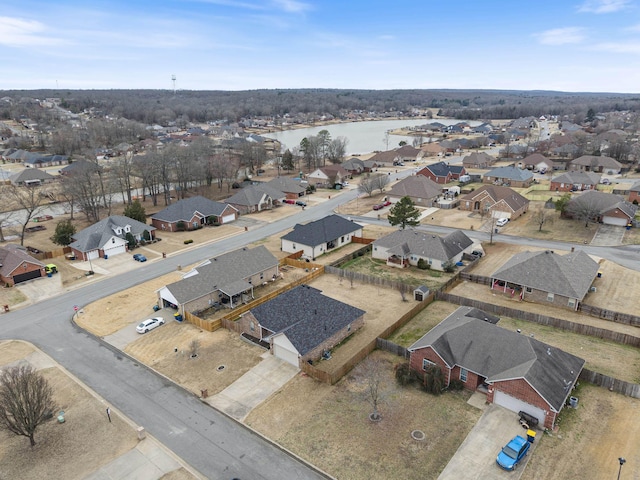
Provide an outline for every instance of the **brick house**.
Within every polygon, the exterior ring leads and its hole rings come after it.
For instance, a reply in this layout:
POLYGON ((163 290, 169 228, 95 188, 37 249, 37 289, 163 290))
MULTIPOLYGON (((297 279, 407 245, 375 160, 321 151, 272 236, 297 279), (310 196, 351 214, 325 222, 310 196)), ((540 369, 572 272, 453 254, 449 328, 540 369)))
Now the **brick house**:
POLYGON ((275 280, 279 275, 279 261, 263 245, 252 249, 243 248, 229 252, 204 262, 185 274, 183 279, 163 287, 157 290, 158 304, 164 307, 170 307, 177 308, 180 313, 202 311, 214 305, 222 305, 232 308, 253 298, 253 288, 275 280))
POLYGON ((196 229, 210 222, 221 224, 226 224, 236 220, 239 213, 237 209, 229 204, 213 201, 201 196, 196 196, 181 200, 156 213, 151 216, 151 223, 156 229, 166 231, 173 232, 177 231, 180 224, 184 230, 191 230, 196 229))
POLYGON ((338 164, 333 165, 328 165, 317 169, 307 175, 307 180, 318 187, 333 188, 338 184, 342 184, 346 180, 352 178, 351 173, 338 164))
POLYGON ((416 206, 425 207, 429 207, 436 206, 438 198, 442 195, 442 187, 437 184, 429 178, 423 175, 411 175, 399 181, 392 186, 388 194, 388 198, 392 203, 396 203, 405 196, 410 198, 416 206))
POLYGON ((570 171, 552 178, 550 188, 551 191, 562 192, 595 190, 601 179, 601 175, 597 173, 577 171, 570 171))
POLYGON ((506 186, 510 187, 523 188, 529 187, 534 181, 533 173, 528 170, 519 168, 514 166, 507 166, 495 168, 483 174, 483 183, 506 186))
POLYGON ((493 165, 497 161, 494 157, 490 155, 485 152, 474 152, 469 155, 463 158, 463 166, 467 169, 471 168, 478 169, 487 168, 493 165))
POLYGON ((243 188, 238 192, 227 199, 224 202, 234 207, 241 214, 246 214, 259 212, 265 210, 269 210, 280 204, 287 198, 287 194, 266 184, 259 184, 255 185, 249 185, 243 188))
POLYGON ((306 184, 302 185, 300 181, 289 177, 282 177, 278 176, 265 184, 275 189, 284 193, 288 199, 297 199, 305 195, 306 189, 306 184))
POLYGON ((443 373, 446 387, 454 380, 459 380, 468 390, 486 392, 488 403, 495 403, 515 412, 523 411, 537 418, 543 428, 552 429, 561 410, 566 403, 585 363, 582 359, 530 337, 496 326, 497 318, 471 307, 460 307, 407 349, 410 354, 410 366, 413 371, 422 373, 431 365, 439 366, 443 373))
POLYGON ((640 182, 639 182, 637 183, 636 183, 630 188, 629 193, 628 201, 631 203, 636 204, 640 203, 640 182))
POLYGON ((583 213, 591 213, 590 221, 598 222, 609 225, 613 225, 625 227, 633 224, 638 206, 626 201, 621 195, 589 190, 575 197, 570 200, 563 215, 569 218, 577 216, 584 220, 583 213))
POLYGON ((14 244, 8 244, 0 247, 0 283, 4 286, 12 286, 28 280, 45 277, 45 265, 41 262, 28 254, 25 248, 14 244))
POLYGON ((450 165, 444 162, 439 162, 426 166, 420 170, 415 174, 425 176, 438 184, 445 184, 457 180, 459 180, 460 176, 466 174, 465 166, 457 165, 450 165))
POLYGON ((569 170, 580 171, 613 174, 619 174, 623 165, 611 157, 605 156, 584 155, 573 160, 569 164, 569 170))
POLYGON ((528 211, 529 201, 528 199, 508 187, 493 185, 483 185, 483 186, 465 195, 460 198, 460 209, 468 211, 479 212, 483 210, 488 212, 495 217, 506 217, 512 219, 517 218, 528 211))
POLYGON ((303 362, 313 362, 318 360, 327 352, 364 325, 364 317, 365 311, 326 296, 319 290, 306 285, 300 285, 254 308, 239 319, 243 334, 269 344, 271 354, 297 367, 303 362))
POLYGON ((577 311, 579 305, 590 290, 598 272, 599 264, 583 251, 577 251, 561 255, 548 250, 533 252, 527 251, 516 254, 491 275, 491 289, 493 293, 499 292, 512 297, 517 297, 524 301, 529 301, 542 304, 549 304, 577 311))

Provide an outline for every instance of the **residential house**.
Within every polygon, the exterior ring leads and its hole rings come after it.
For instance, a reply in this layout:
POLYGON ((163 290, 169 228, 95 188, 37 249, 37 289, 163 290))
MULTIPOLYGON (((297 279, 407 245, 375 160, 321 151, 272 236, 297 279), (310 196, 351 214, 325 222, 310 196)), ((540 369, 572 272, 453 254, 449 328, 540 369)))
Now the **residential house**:
POLYGON ((267 250, 264 245, 249 249, 245 247, 207 260, 190 271, 179 281, 166 285, 157 291, 159 306, 177 308, 180 313, 191 312, 200 312, 212 307, 224 306, 232 308, 253 298, 254 288, 279 278, 279 260, 267 250))
POLYGON ((386 265, 402 268, 417 266, 420 259, 428 264, 432 270, 444 271, 446 264, 460 262, 464 253, 470 253, 473 249, 473 241, 461 231, 457 230, 443 237, 410 229, 398 230, 378 239, 373 242, 372 258, 386 261, 386 265))
POLYGON ((295 225, 292 231, 281 237, 281 250, 285 252, 292 253, 303 251, 306 258, 314 260, 319 256, 326 253, 332 249, 341 247, 350 243, 354 237, 362 237, 363 233, 363 226, 337 215, 330 215, 319 220, 305 224, 299 224, 295 225))
POLYGON ((424 153, 421 149, 416 148, 410 145, 404 145, 396 149, 395 148, 396 155, 393 162, 414 162, 419 160, 423 157, 424 153))
POLYGON ((502 406, 514 412, 524 411, 538 420, 541 428, 554 429, 558 415, 566 403, 585 363, 583 359, 541 342, 530 336, 517 333, 495 325, 493 316, 472 307, 460 307, 408 348, 411 370, 422 373, 430 366, 439 366, 444 376, 445 386, 449 386, 453 380, 458 380, 469 390, 486 392, 486 401, 502 406))
POLYGON ((27 168, 9 177, 9 181, 14 185, 21 186, 38 186, 46 183, 50 183, 56 178, 43 170, 27 168))
POLYGON ((265 210, 269 210, 281 204, 287 197, 288 195, 266 184, 258 184, 254 185, 249 185, 243 188, 224 202, 234 207, 241 214, 246 214, 259 212, 265 210))
POLYGON ((528 211, 529 204, 529 200, 524 197, 510 188, 496 185, 483 185, 483 186, 465 195, 460 198, 460 209, 468 211, 489 213, 494 217, 504 217, 514 219, 522 215, 528 211))
POLYGON ((628 201, 636 205, 640 202, 640 182, 637 182, 630 188, 629 193, 628 201))
POLYGON ((563 192, 578 191, 591 190, 595 190, 601 179, 601 174, 591 172, 575 171, 570 171, 552 178, 550 186, 550 191, 563 192))
POLYGON ((446 150, 446 149, 442 147, 439 143, 432 142, 421 145, 421 149, 423 153, 423 157, 442 156, 446 150))
POLYGON ((638 206, 625 200, 623 196, 619 195, 601 192, 593 190, 588 190, 570 200, 564 213, 566 217, 573 218, 577 217, 586 222, 585 215, 589 215, 588 221, 600 222, 608 225, 625 226, 632 225, 634 221, 638 206))
POLYGON ((311 183, 315 184, 317 187, 334 188, 336 185, 341 184, 347 179, 351 178, 351 174, 339 164, 335 164, 333 165, 328 165, 317 169, 307 175, 307 180, 311 183))
POLYGON ((281 177, 279 176, 266 183, 266 185, 271 187, 286 194, 286 198, 293 199, 297 199, 305 194, 307 184, 303 184, 298 180, 288 177, 281 177))
POLYGON ((312 363, 323 357, 333 348, 364 325, 365 311, 324 295, 318 289, 305 285, 300 285, 254 308, 239 319, 238 324, 243 328, 243 334, 256 338, 269 344, 271 354, 297 367, 304 362, 312 363))
POLYGON ((514 166, 506 166, 495 168, 483 174, 483 183, 487 184, 502 185, 509 187, 524 188, 529 187, 534 181, 533 173, 528 170, 518 168, 514 166))
POLYGON ((527 251, 516 254, 491 275, 491 291, 496 292, 501 292, 512 297, 518 296, 521 300, 544 304, 549 304, 570 309, 575 311, 589 291, 598 272, 599 264, 581 250, 561 255, 547 250, 533 252, 527 251))
POLYGON ((619 174, 621 170, 622 166, 617 160, 607 156, 584 155, 573 160, 569 164, 569 169, 577 171, 593 172, 610 174, 619 174))
POLYGON ((391 167, 396 159, 397 155, 395 150, 390 150, 386 151, 378 152, 376 154, 369 158, 369 160, 375 162, 378 166, 385 167, 391 167))
POLYGON ((422 175, 439 184, 445 184, 457 180, 459 180, 460 176, 466 174, 465 166, 455 165, 450 165, 444 162, 438 162, 427 166, 417 172, 417 175, 422 175))
POLYGON ((42 155, 40 156, 30 156, 22 161, 24 166, 30 168, 42 168, 46 167, 63 165, 68 163, 68 156, 64 155, 42 155))
POLYGON ((13 244, 6 244, 0 248, 0 283, 4 286, 12 286, 30 280, 43 277, 45 276, 45 264, 34 258, 30 255, 24 247, 13 244))
POLYGON ((521 167, 536 172, 548 172, 552 170, 553 166, 553 162, 546 157, 539 153, 534 153, 529 155, 519 162, 521 167))
POLYGON ((356 157, 352 157, 347 160, 341 164, 344 169, 348 171, 352 175, 358 175, 365 172, 365 165, 364 161, 356 157))
POLYGON ((206 224, 216 224, 220 225, 230 223, 236 220, 239 214, 237 209, 231 205, 224 203, 213 201, 201 196, 196 196, 177 201, 161 211, 151 216, 151 223, 156 229, 165 231, 174 232, 180 230, 191 230, 200 228, 206 224))
POLYGON ((439 198, 442 193, 442 187, 437 184, 427 177, 422 175, 413 175, 404 178, 392 186, 388 193, 387 199, 393 203, 397 202, 404 197, 409 197, 416 206, 425 207, 429 207, 436 206, 439 198))
POLYGON ((463 166, 467 169, 479 169, 488 168, 493 165, 497 161, 494 157, 490 155, 485 152, 475 152, 463 158, 463 166))
POLYGON ((103 169, 97 163, 81 159, 68 164, 59 171, 60 175, 83 175, 88 173, 92 173, 101 171, 103 169))
POLYGON ((128 239, 129 234, 137 243, 144 239, 146 230, 149 239, 155 238, 155 228, 128 217, 120 215, 112 215, 78 232, 73 235, 73 242, 69 245, 77 258, 85 261, 124 253, 128 252, 128 239))

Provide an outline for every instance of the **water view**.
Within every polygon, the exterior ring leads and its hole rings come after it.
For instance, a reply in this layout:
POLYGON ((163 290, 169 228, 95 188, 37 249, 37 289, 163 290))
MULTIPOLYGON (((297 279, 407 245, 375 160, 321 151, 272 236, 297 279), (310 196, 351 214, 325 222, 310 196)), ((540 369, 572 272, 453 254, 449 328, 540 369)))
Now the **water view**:
MULTIPOLYGON (((433 119, 421 118, 406 120, 388 120, 356 122, 314 127, 265 134, 263 136, 279 140, 283 146, 283 151, 288 148, 292 149, 300 144, 301 139, 310 136, 316 136, 321 130, 326 130, 331 134, 331 138, 345 137, 348 141, 346 150, 348 155, 368 153, 375 151, 389 150, 398 146, 402 140, 412 145, 414 136, 389 135, 388 148, 385 137, 386 132, 408 126, 412 127, 434 122, 438 122, 448 126, 464 121, 449 119, 433 119)), ((482 122, 477 121, 465 121, 474 127, 482 122)))

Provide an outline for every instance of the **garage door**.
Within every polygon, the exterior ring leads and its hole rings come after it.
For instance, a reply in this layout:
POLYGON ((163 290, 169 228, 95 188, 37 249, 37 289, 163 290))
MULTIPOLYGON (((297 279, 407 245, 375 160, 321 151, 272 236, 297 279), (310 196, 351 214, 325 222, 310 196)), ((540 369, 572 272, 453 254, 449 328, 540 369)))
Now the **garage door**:
POLYGON ((232 222, 235 220, 235 214, 230 214, 232 215, 227 215, 222 217, 222 223, 224 224, 232 222))
POLYGON ((88 252, 88 259, 92 259, 90 260, 97 259, 99 256, 99 251, 97 250, 91 250, 93 251, 88 252))
POLYGON ((119 254, 126 253, 126 246, 124 245, 117 245, 117 246, 110 248, 104 248, 104 253, 109 256, 111 256, 119 254))
POLYGON ((13 280, 15 284, 16 284, 36 278, 42 277, 41 276, 41 270, 37 269, 39 270, 36 270, 13 276, 13 280))
POLYGON ((498 390, 496 390, 494 396, 494 403, 495 403, 517 413, 523 411, 537 418, 538 418, 540 427, 544 426, 545 416, 544 410, 529 404, 523 401, 498 390))
POLYGON ((622 226, 626 226, 628 221, 628 219, 609 216, 604 216, 603 219, 603 224, 622 226))
POLYGON ((283 360, 295 366, 295 367, 299 367, 298 354, 297 352, 289 349, 281 345, 274 343, 274 356, 283 360))

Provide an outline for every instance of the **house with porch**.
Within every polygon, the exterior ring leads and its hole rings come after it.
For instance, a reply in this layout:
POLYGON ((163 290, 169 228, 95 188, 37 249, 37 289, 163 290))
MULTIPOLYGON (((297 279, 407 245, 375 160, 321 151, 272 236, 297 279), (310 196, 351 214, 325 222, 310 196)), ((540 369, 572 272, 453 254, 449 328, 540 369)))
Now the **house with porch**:
POLYGON ((351 243, 354 237, 362 237, 363 233, 363 227, 356 223, 346 219, 338 215, 330 215, 319 220, 304 224, 296 224, 292 231, 281 237, 281 250, 290 253, 294 253, 302 251, 305 258, 313 260, 335 248, 338 248, 351 243))
POLYGON ((300 285, 254 308, 241 316, 237 323, 242 327, 243 334, 269 344, 271 354, 297 367, 303 362, 312 363, 327 355, 330 350, 364 325, 365 311, 322 294, 321 290, 305 285, 300 285))
POLYGON ((448 263, 460 262, 464 253, 470 253, 473 249, 473 241, 461 231, 457 230, 443 237, 410 229, 404 229, 395 231, 374 241, 372 251, 372 258, 385 261, 388 266, 403 268, 411 266, 417 266, 420 260, 426 262, 432 270, 444 271, 444 267, 448 263))
POLYGON ((157 292, 158 304, 163 307, 172 307, 177 309, 179 313, 202 311, 212 307, 224 307, 233 308, 254 298, 254 288, 277 279, 279 275, 279 260, 262 245, 253 249, 241 248, 207 260, 185 274, 183 279, 160 288, 157 292))
POLYGON ((216 224, 220 225, 230 223, 236 220, 239 214, 238 210, 231 205, 224 203, 213 201, 201 196, 196 196, 177 201, 161 211, 151 216, 151 223, 156 229, 164 231, 173 232, 180 230, 192 230, 200 228, 207 224, 216 224))
POLYGON ((431 366, 439 367, 443 374, 446 387, 454 380, 460 381, 466 389, 486 393, 486 401, 502 406, 514 412, 522 411, 538 419, 540 428, 554 429, 558 415, 566 404, 585 364, 585 360, 529 336, 508 330, 497 326, 495 317, 473 307, 460 307, 407 349, 410 355, 410 368, 421 375, 431 366))
POLYGON ((334 188, 336 185, 341 184, 346 180, 351 179, 351 173, 342 167, 341 165, 336 164, 334 165, 328 165, 317 169, 307 175, 307 179, 310 184, 314 184, 318 187, 329 188, 334 188))
POLYGON ((9 180, 13 185, 22 186, 39 186, 44 184, 53 182, 56 178, 43 170, 28 168, 10 176, 9 180))
POLYGON ((521 300, 547 305, 552 305, 576 311, 590 290, 598 272, 599 264, 587 254, 580 250, 560 255, 549 250, 532 252, 527 251, 516 254, 491 275, 491 281, 490 288, 493 293, 501 293, 521 300))
POLYGON ((248 185, 224 201, 232 206, 241 214, 246 214, 259 212, 265 210, 269 210, 283 203, 287 196, 287 194, 266 184, 258 184, 254 185, 248 185))
POLYGON ((84 261, 121 254, 128 252, 128 236, 130 235, 137 244, 147 236, 146 240, 154 240, 156 228, 128 217, 120 215, 112 215, 74 234, 73 241, 69 246, 77 258, 84 261))

